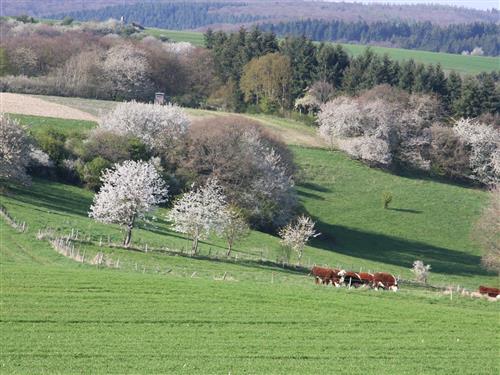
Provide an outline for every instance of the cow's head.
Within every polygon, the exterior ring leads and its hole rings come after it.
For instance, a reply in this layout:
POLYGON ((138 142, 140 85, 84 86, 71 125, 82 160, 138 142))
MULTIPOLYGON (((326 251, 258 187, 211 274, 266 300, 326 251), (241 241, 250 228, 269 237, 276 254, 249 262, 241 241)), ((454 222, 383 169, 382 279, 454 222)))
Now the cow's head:
POLYGON ((398 290, 398 285, 396 284, 397 285, 393 285, 388 288, 394 292, 397 292, 398 290))

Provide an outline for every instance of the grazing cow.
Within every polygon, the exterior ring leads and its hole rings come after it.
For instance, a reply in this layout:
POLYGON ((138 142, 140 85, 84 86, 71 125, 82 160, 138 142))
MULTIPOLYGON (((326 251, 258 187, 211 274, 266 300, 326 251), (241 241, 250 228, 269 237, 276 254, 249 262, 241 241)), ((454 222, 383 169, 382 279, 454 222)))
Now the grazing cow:
POLYGON ((320 283, 328 285, 331 284, 338 286, 343 282, 343 276, 345 273, 345 271, 341 270, 327 268, 314 266, 311 271, 311 275, 315 277, 315 283, 318 284, 320 283))
POLYGON ((375 273, 373 276, 372 286, 376 289, 380 288, 384 289, 388 289, 392 290, 396 292, 398 289, 398 283, 396 277, 391 274, 387 273, 379 272, 380 273, 375 273))
POLYGON ((374 275, 371 273, 361 272, 359 273, 358 274, 360 279, 363 286, 366 285, 372 285, 373 283, 374 275))
POLYGON ((345 273, 344 278, 344 284, 348 285, 349 286, 353 286, 357 288, 358 287, 362 285, 362 281, 360 275, 357 273, 350 271, 349 271, 345 273))
POLYGON ((484 295, 485 294, 489 296, 489 297, 498 298, 496 297, 500 295, 500 289, 498 288, 488 287, 484 286, 480 286, 479 289, 479 293, 484 295))

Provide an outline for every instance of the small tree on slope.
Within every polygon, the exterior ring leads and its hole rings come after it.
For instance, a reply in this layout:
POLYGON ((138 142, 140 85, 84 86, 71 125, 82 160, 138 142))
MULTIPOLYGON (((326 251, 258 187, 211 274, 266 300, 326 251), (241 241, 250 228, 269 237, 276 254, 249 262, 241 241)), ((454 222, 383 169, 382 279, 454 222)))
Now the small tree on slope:
POLYGON ((225 209, 223 214, 222 237, 225 239, 228 246, 227 256, 230 256, 234 242, 240 239, 245 236, 249 233, 249 227, 240 209, 236 206, 230 205, 225 209))
POLYGON ((317 233, 314 228, 315 224, 312 219, 303 215, 297 218, 296 222, 289 223, 289 224, 280 230, 279 235, 282 238, 281 243, 284 246, 290 248, 296 252, 298 257, 298 263, 300 263, 306 243, 308 242, 310 238, 316 237, 320 235, 320 233, 317 233))
POLYGON ((126 247, 130 244, 132 232, 135 224, 138 219, 144 219, 146 214, 156 207, 159 204, 166 201, 168 190, 164 182, 151 162, 137 161, 126 161, 121 164, 115 164, 115 170, 108 169, 104 171, 101 178, 102 186, 98 194, 95 195, 93 204, 90 208, 89 216, 100 222, 118 224, 124 227, 126 232, 123 243, 126 247))
POLYGON ((192 250, 193 254, 197 254, 199 240, 205 238, 212 232, 221 233, 224 225, 224 212, 226 208, 226 198, 217 180, 218 179, 209 179, 205 185, 197 189, 193 189, 180 197, 175 203, 173 207, 167 216, 167 219, 173 222, 173 229, 178 232, 186 234, 192 238, 192 250))

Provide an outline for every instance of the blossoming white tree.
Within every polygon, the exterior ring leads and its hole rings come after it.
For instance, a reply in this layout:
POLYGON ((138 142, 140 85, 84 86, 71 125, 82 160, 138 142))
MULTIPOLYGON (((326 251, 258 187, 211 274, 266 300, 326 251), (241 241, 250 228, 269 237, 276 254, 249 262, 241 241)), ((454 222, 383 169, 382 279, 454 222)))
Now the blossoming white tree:
POLYGON ((116 164, 114 169, 108 169, 104 171, 101 178, 102 186, 98 194, 95 195, 93 203, 90 209, 89 216, 100 222, 107 223, 114 223, 123 226, 126 232, 123 243, 126 247, 130 244, 132 232, 135 224, 138 219, 145 219, 145 215, 152 210, 159 204, 166 201, 168 190, 164 182, 151 162, 137 161, 126 161, 121 164, 116 164))
POLYGON ((250 148, 249 157, 252 157, 252 163, 256 166, 255 171, 255 175, 250 184, 250 188, 242 199, 246 202, 245 207, 251 207, 249 211, 255 216, 264 218, 269 217, 275 227, 283 226, 291 217, 297 205, 296 196, 293 190, 294 182, 291 176, 287 171, 283 163, 279 154, 271 147, 264 144, 260 138, 258 132, 255 129, 245 132, 243 139, 242 146, 250 148))
POLYGON ((206 238, 210 233, 214 232, 220 234, 224 226, 224 215, 227 203, 226 198, 216 178, 214 178, 207 181, 205 185, 196 189, 193 186, 192 190, 182 195, 175 203, 173 207, 167 215, 167 219, 173 223, 172 227, 175 231, 186 234, 192 238, 192 250, 193 254, 197 254, 199 240, 206 238))
POLYGON ((413 267, 411 270, 414 274, 417 282, 426 283, 430 272, 431 266, 432 265, 425 265, 421 260, 417 260, 413 262, 413 267))
POLYGON ((133 135, 139 138, 152 148, 159 147, 164 142, 175 141, 185 134, 190 124, 190 120, 182 108, 173 104, 168 104, 164 106, 159 105, 139 103, 133 101, 120 104, 112 111, 99 120, 99 128, 121 134, 133 135))
POLYGON ((477 123, 470 119, 462 119, 457 121, 453 129, 460 138, 470 149, 470 155, 469 157, 470 165, 473 175, 469 176, 487 185, 494 185, 500 183, 500 155, 500 132, 492 126, 480 123, 477 123))
POLYGON ((119 44, 109 49, 103 64, 104 75, 113 93, 118 97, 128 99, 139 96, 142 97, 153 94, 153 85, 149 73, 150 67, 147 59, 144 53, 133 46, 129 44, 119 44))
POLYGON ((26 173, 26 168, 30 161, 31 146, 27 136, 24 130, 17 121, 0 112, 0 180, 15 181, 26 184, 30 181, 29 177, 26 173))
POLYGON ((291 249, 297 253, 298 263, 300 264, 305 246, 310 239, 318 236, 321 234, 316 232, 314 228, 315 224, 309 216, 301 215, 295 221, 290 223, 280 230, 279 235, 281 238, 281 244, 286 247, 291 249))
POLYGON ((319 135, 327 141, 332 149, 338 137, 353 137, 363 135, 363 130, 364 118, 359 103, 354 99, 343 97, 339 97, 321 106, 321 110, 318 114, 319 131, 319 135))

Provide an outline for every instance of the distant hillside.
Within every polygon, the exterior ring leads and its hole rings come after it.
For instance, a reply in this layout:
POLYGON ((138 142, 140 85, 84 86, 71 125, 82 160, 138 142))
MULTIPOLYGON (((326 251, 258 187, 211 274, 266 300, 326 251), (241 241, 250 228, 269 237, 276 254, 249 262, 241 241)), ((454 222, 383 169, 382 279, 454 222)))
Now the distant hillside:
MULTIPOLYGON (((230 15, 261 18, 272 16, 273 22, 302 19, 306 18, 331 20, 358 21, 363 20, 369 22, 392 20, 428 21, 442 25, 457 23, 482 22, 498 22, 499 11, 484 11, 459 7, 453 7, 438 5, 393 5, 294 0, 277 0, 273 1, 261 0, 218 0, 217 3, 223 3, 228 5, 215 9, 211 9, 209 13, 214 16, 222 17, 230 15), (231 4, 238 3, 237 9, 231 4)), ((197 3, 207 3, 207 1, 145 0, 84 0, 2 0, 1 5, 2 15, 12 15, 27 14, 39 16, 46 16, 63 13, 84 12, 78 14, 86 19, 90 17, 99 17, 97 10, 112 6, 133 6, 138 3, 145 5, 149 4, 176 3, 192 4, 197 3)), ((158 19, 156 14, 152 13, 143 18, 158 19)), ((161 25, 158 20, 156 26, 165 28, 169 25, 161 25)), ((152 26, 153 22, 145 22, 152 26)))
POLYGON ((320 41, 332 41, 352 43, 371 44, 384 46, 423 50, 437 52, 455 53, 470 52, 477 48, 477 53, 496 57, 500 51, 500 25, 493 23, 481 23, 455 24, 444 27, 427 22, 382 21, 368 24, 366 21, 348 22, 340 20, 313 20, 309 19, 287 22, 281 22, 277 24, 264 24, 260 27, 267 31, 274 31, 278 36, 294 35, 298 36, 303 35, 313 40, 320 41))

